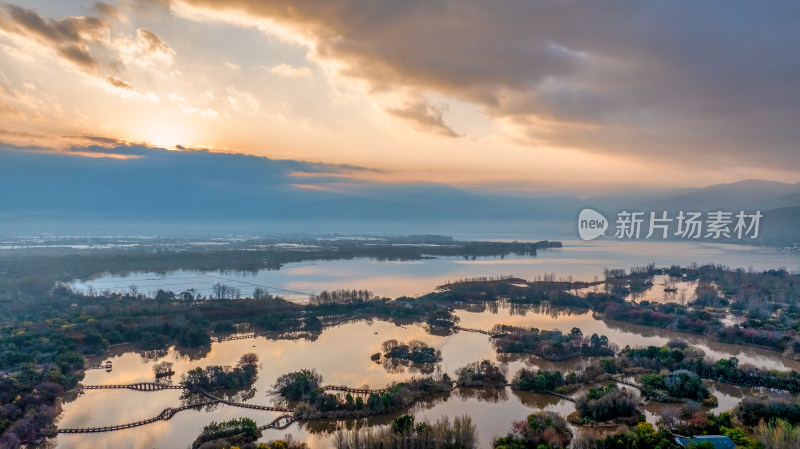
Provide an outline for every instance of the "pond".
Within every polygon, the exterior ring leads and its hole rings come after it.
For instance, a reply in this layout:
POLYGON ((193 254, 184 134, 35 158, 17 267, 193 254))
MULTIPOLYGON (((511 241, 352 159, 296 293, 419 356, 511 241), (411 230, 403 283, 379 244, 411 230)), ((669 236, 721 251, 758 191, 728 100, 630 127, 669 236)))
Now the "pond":
MULTIPOLYGON (((418 372, 390 369, 369 359, 388 338, 403 341, 420 340, 442 351, 441 369, 451 375, 461 366, 484 359, 501 362, 506 366, 510 377, 521 367, 555 369, 565 372, 582 368, 591 362, 587 357, 552 363, 533 356, 497 356, 487 335, 465 332, 444 336, 432 336, 416 325, 402 327, 383 321, 363 321, 343 324, 326 330, 315 340, 270 340, 262 337, 213 343, 208 352, 184 351, 174 348, 163 354, 142 354, 120 347, 113 356, 104 358, 113 362, 111 373, 101 369, 89 370, 83 383, 88 385, 148 382, 153 380, 152 365, 163 360, 174 362, 175 380, 192 368, 213 365, 234 365, 240 356, 248 352, 255 352, 260 357, 259 377, 245 402, 263 405, 272 403, 270 388, 276 378, 285 373, 305 368, 315 368, 323 377, 326 384, 378 387, 408 379, 418 372)), ((707 341, 701 337, 683 334, 675 335, 663 331, 620 323, 607 324, 588 313, 564 314, 543 308, 530 308, 522 314, 519 308, 501 307, 483 312, 458 311, 462 326, 488 329, 498 323, 567 330, 578 326, 586 333, 606 334, 613 343, 634 345, 663 344, 670 338, 681 337, 700 347, 711 357, 728 357, 735 354, 743 362, 777 369, 800 368, 797 362, 782 359, 779 353, 752 348, 707 341)), ((508 431, 512 422, 538 410, 551 410, 568 413, 575 410, 572 403, 552 396, 509 391, 496 396, 480 391, 457 391, 447 397, 420 402, 413 411, 432 420, 469 413, 479 430, 482 448, 488 446, 492 439, 508 431)), ((280 414, 219 405, 197 411, 191 410, 180 412, 170 420, 122 431, 83 435, 58 435, 57 444, 63 448, 98 447, 119 448, 186 447, 207 423, 248 415, 263 425, 280 414)), ((92 427, 138 421, 158 415, 164 408, 180 405, 180 390, 141 392, 129 390, 88 390, 65 405, 58 427, 92 427)), ((299 439, 305 439, 313 447, 329 447, 334 423, 294 424, 285 431, 265 431, 265 438, 276 438, 288 433, 299 439)), ((728 389, 720 400, 720 407, 733 407, 748 392, 728 389)), ((391 416, 371 419, 367 422, 374 425, 387 423, 391 416)))
MULTIPOLYGON (((535 257, 518 256, 469 258, 457 257, 444 257, 414 261, 380 261, 368 258, 328 261, 311 261, 287 264, 280 270, 261 270, 255 273, 222 271, 198 272, 179 270, 164 274, 146 273, 107 274, 72 284, 73 288, 80 291, 109 291, 127 292, 133 284, 140 293, 152 296, 160 289, 181 292, 192 288, 205 297, 213 297, 213 286, 218 283, 237 288, 247 297, 257 286, 290 300, 303 301, 310 295, 324 290, 353 289, 368 289, 379 295, 394 298, 404 295, 415 296, 427 293, 448 281, 474 277, 511 275, 531 280, 553 273, 557 279, 569 279, 587 281, 602 279, 604 268, 627 268, 654 263, 659 266, 724 263, 732 268, 755 269, 784 268, 791 271, 800 271, 800 254, 767 248, 725 244, 601 240, 597 241, 565 241, 562 249, 541 249, 535 257)), ((664 279, 659 279, 650 299, 663 298, 664 279)))
MULTIPOLYGON (((190 288, 209 296, 216 282, 242 289, 244 295, 257 286, 299 302, 322 290, 364 288, 389 297, 423 294, 446 282, 470 277, 512 275, 532 280, 553 272, 557 278, 590 281, 602 277, 603 268, 627 268, 653 263, 660 266, 726 262, 732 267, 757 269, 782 268, 800 272, 800 255, 764 248, 698 243, 625 242, 605 240, 590 242, 565 242, 564 249, 542 250, 536 257, 446 258, 399 262, 360 259, 289 264, 280 270, 249 273, 176 271, 162 275, 152 273, 108 274, 72 285, 78 290, 128 290, 132 283, 144 294, 162 288, 178 292, 190 288)), ((312 367, 323 376, 325 384, 380 387, 407 379, 419 373, 388 368, 369 360, 385 340, 420 340, 442 351, 442 371, 452 374, 463 365, 484 359, 502 362, 511 377, 521 366, 570 371, 584 367, 591 361, 585 358, 552 363, 533 356, 497 356, 487 335, 462 331, 448 336, 432 336, 417 324, 403 327, 377 320, 351 322, 328 328, 315 340, 269 340, 263 337, 214 343, 206 350, 171 349, 160 353, 144 353, 118 346, 102 359, 114 362, 111 372, 100 369, 87 371, 84 385, 119 384, 153 381, 152 365, 164 360, 174 363, 175 383, 189 369, 214 365, 234 365, 242 354, 254 351, 260 358, 259 376, 252 390, 239 399, 252 404, 271 404, 270 388, 280 374, 312 367)), ((606 335, 617 346, 661 345, 673 338, 681 338, 702 349, 711 359, 734 356, 759 368, 800 370, 800 363, 785 359, 778 352, 717 342, 701 336, 597 319, 591 312, 574 312, 548 307, 521 307, 502 304, 479 310, 458 310, 462 328, 489 329, 497 323, 566 331, 578 326, 585 335, 606 335)), ((554 396, 515 392, 507 389, 495 392, 461 390, 417 403, 411 411, 420 419, 469 414, 479 430, 480 447, 488 447, 493 438, 505 434, 514 422, 537 410, 553 410, 565 416, 575 409, 571 402, 554 396)), ((54 440, 58 448, 92 448, 139 449, 188 447, 206 423, 246 416, 263 425, 280 414, 215 404, 200 410, 184 410, 170 419, 129 430, 92 434, 60 435, 54 440)), ((89 390, 65 401, 58 427, 91 427, 132 422, 156 416, 165 408, 180 405, 180 391, 89 390)), ((334 429, 354 422, 328 422, 296 423, 284 430, 265 431, 263 441, 290 434, 316 448, 330 448, 334 429)), ((752 391, 713 383, 708 384, 721 401, 715 412, 731 409, 752 391)), ((669 300, 663 290, 669 279, 658 278, 652 291, 634 300, 669 300)), ((367 419, 369 425, 386 425, 394 416, 367 419)), ((650 406, 647 412, 649 421, 656 420, 660 406, 650 406)), ((693 285, 678 284, 678 292, 688 297, 693 285)))

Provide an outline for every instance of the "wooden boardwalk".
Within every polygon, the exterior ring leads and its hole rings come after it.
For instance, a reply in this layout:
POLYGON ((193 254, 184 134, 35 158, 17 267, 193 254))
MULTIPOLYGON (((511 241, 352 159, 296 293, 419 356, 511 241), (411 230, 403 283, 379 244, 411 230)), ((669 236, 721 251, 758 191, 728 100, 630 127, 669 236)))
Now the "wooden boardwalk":
POLYGON ((636 390, 641 390, 641 386, 625 380, 612 376, 609 379, 617 383, 626 385, 638 389, 636 390))
POLYGON ((574 403, 575 399, 571 397, 551 390, 547 390, 546 393, 574 403))
POLYGON ((294 416, 290 414, 293 410, 280 407, 255 405, 225 400, 204 391, 200 392, 210 400, 185 405, 175 408, 170 407, 165 409, 157 416, 147 419, 139 421, 117 425, 86 428, 63 428, 57 429, 58 433, 72 434, 85 433, 95 433, 121 430, 133 428, 153 423, 164 420, 169 420, 177 413, 184 410, 219 403, 237 407, 267 411, 282 412, 287 413, 280 416, 262 428, 284 429, 295 421, 294 416))
POLYGON ((57 429, 58 433, 72 434, 83 433, 94 433, 114 431, 127 429, 141 426, 164 420, 169 420, 178 412, 192 408, 199 407, 216 403, 216 401, 211 400, 191 404, 187 404, 176 408, 166 408, 157 416, 147 419, 135 422, 109 426, 85 428, 61 428, 57 429))
POLYGON ((84 385, 80 387, 85 390, 102 389, 130 389, 140 391, 157 391, 169 389, 184 389, 184 387, 177 385, 170 385, 152 382, 139 382, 141 383, 127 384, 92 385, 84 385))
POLYGON ((267 406, 237 402, 227 400, 216 396, 204 390, 200 390, 200 393, 213 401, 236 407, 267 411, 283 412, 290 413, 294 411, 288 408, 272 406, 267 406))
POLYGON ((337 391, 350 393, 361 394, 380 394, 388 392, 389 388, 378 389, 360 388, 356 388, 344 386, 328 385, 330 386, 323 386, 322 389, 326 391, 337 391))
POLYGON ((466 328, 458 326, 453 326, 452 329, 460 331, 467 332, 483 334, 489 336, 493 338, 498 338, 502 336, 504 334, 495 334, 489 331, 483 330, 482 329, 466 328))
POLYGON ((250 334, 234 335, 223 337, 216 337, 216 341, 219 342, 238 340, 250 339, 255 338, 266 335, 266 333, 248 333, 250 334))
MULTIPOLYGON (((226 400, 201 389, 198 393, 204 396, 209 400, 185 405, 175 408, 166 408, 157 416, 147 419, 130 423, 108 426, 85 428, 63 428, 57 429, 57 433, 70 434, 107 432, 133 428, 172 418, 177 412, 193 408, 220 403, 236 407, 267 411, 285 413, 269 423, 259 428, 263 430, 270 429, 285 429, 298 419, 293 415, 294 410, 283 407, 251 404, 226 400)), ((155 391, 167 389, 184 389, 180 386, 152 383, 136 383, 130 384, 95 385, 82 386, 85 389, 133 389, 139 391, 155 391)), ((389 392, 389 388, 378 389, 356 388, 346 386, 328 385, 321 388, 326 391, 335 391, 359 394, 379 394, 389 392)))
POLYGON ((286 414, 287 415, 282 415, 274 419, 274 420, 267 424, 259 427, 260 430, 264 430, 273 429, 281 430, 285 429, 295 422, 296 418, 292 415, 286 414))

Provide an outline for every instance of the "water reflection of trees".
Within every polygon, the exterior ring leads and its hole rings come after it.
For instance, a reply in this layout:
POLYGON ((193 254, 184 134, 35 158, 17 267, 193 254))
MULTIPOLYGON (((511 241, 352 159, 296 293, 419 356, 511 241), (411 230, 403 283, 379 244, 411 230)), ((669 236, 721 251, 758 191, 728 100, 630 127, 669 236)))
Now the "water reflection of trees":
POLYGON ((250 400, 255 397, 256 392, 257 392, 256 388, 247 388, 249 389, 242 390, 235 392, 229 396, 226 395, 226 399, 237 402, 245 402, 250 400))
POLYGON ((404 372, 407 370, 413 374, 419 373, 424 374, 431 374, 435 371, 437 364, 435 363, 416 363, 408 359, 396 358, 387 358, 383 360, 382 365, 387 372, 391 374, 399 374, 404 372))
POLYGON ((73 402, 78 399, 81 395, 85 394, 83 389, 74 389, 72 390, 66 391, 62 394, 61 399, 62 404, 65 404, 73 402))
MULTIPOLYGON (((180 397, 180 405, 183 406, 200 403, 210 400, 206 396, 196 393, 185 391, 180 397)), ((199 407, 197 409, 207 412, 213 412, 217 410, 222 404, 218 402, 212 402, 199 407)), ((218 396, 222 396, 221 392, 218 396)))
POLYGON ((453 330, 452 327, 440 326, 434 326, 427 324, 425 324, 421 327, 429 334, 433 336, 446 337, 454 334, 458 331, 453 330))
POLYGON ((592 364, 592 357, 577 357, 562 361, 551 361, 543 359, 534 355, 522 353, 497 353, 496 358, 499 363, 506 364, 517 362, 525 363, 526 367, 539 369, 549 371, 559 371, 565 374, 571 371, 580 371, 592 364))
POLYGON ((504 307, 508 307, 511 316, 526 316, 527 313, 531 313, 548 316, 552 318, 556 318, 564 316, 582 315, 588 312, 584 309, 577 309, 564 306, 557 306, 545 301, 538 304, 529 304, 508 302, 504 307))
POLYGON ((501 309, 508 309, 511 316, 525 316, 529 313, 544 315, 554 318, 563 316, 582 315, 587 313, 587 309, 579 309, 572 307, 554 305, 547 301, 543 301, 535 304, 514 302, 504 299, 502 300, 472 303, 452 304, 455 309, 473 313, 481 313, 488 312, 494 314, 498 314, 501 309))
POLYGON ((169 352, 169 348, 164 348, 160 349, 144 350, 139 352, 140 357, 144 363, 154 362, 155 361, 166 356, 169 352))
POLYGON ((191 348, 175 346, 175 351, 178 356, 184 358, 188 359, 190 361, 195 361, 203 359, 209 354, 211 349, 211 344, 205 347, 191 348))
POLYGON ((508 400, 508 388, 460 388, 455 391, 455 396, 464 399, 475 399, 481 402, 489 402, 493 403, 502 402, 508 400))
POLYGON ((403 412, 396 412, 391 414, 376 417, 338 420, 330 419, 306 421, 302 421, 298 423, 300 427, 310 433, 317 434, 333 434, 341 430, 351 431, 369 427, 378 426, 389 425, 393 419, 405 413, 403 412))
POLYGON ((544 409, 548 407, 556 406, 560 402, 564 400, 553 395, 536 393, 517 390, 511 390, 514 396, 525 406, 536 409, 544 409))
POLYGON ((444 392, 425 397, 420 400, 409 409, 401 410, 382 415, 373 416, 365 418, 333 420, 322 420, 300 421, 298 423, 300 427, 311 433, 320 434, 332 434, 340 430, 357 430, 366 427, 382 426, 391 424, 392 420, 404 414, 415 414, 422 410, 432 409, 434 407, 449 400, 451 396, 451 392, 444 392))
POLYGON ((177 360, 182 360, 195 361, 203 359, 209 354, 211 348, 210 345, 206 347, 191 348, 178 346, 156 349, 145 350, 137 351, 143 363, 152 363, 169 355, 170 349, 174 349, 174 358, 177 360))
POLYGON ((452 393, 448 391, 428 396, 427 396, 417 402, 414 406, 411 411, 406 412, 410 414, 415 410, 430 409, 437 405, 445 402, 450 399, 452 393))
POLYGON ((720 382, 707 380, 706 382, 710 384, 716 392, 719 392, 728 396, 737 398, 738 399, 742 399, 745 397, 752 396, 761 391, 762 388, 746 387, 720 382))
POLYGON ((356 430, 364 427, 363 419, 349 419, 345 420, 321 420, 305 421, 299 422, 299 426, 310 433, 317 434, 332 434, 340 430, 356 430))
MULTIPOLYGON (((413 373, 432 374, 437 367, 437 363, 441 360, 441 352, 418 340, 413 339, 406 343, 398 341, 394 339, 390 339, 383 342, 381 348, 384 356, 383 363, 384 369, 388 372, 394 374, 401 373, 407 370, 413 373)), ((380 357, 380 352, 374 356, 380 357)))
POLYGON ((474 303, 466 303, 455 305, 454 308, 472 313, 481 313, 488 312, 494 314, 498 314, 501 309, 508 309, 511 316, 525 316, 529 313, 544 315, 554 318, 564 316, 581 315, 587 313, 587 309, 577 309, 573 307, 561 306, 554 305, 547 301, 534 304, 513 302, 506 300, 499 300, 474 303))
MULTIPOLYGON (((255 387, 248 388, 239 390, 218 390, 213 393, 215 396, 232 402, 248 402, 256 396, 257 390, 255 387)), ((186 405, 203 402, 209 400, 209 398, 202 394, 185 390, 180 397, 181 405, 186 405)), ((203 407, 207 410, 215 410, 218 403, 203 407)), ((267 405, 259 403, 258 405, 267 405)))
POLYGON ((499 306, 498 301, 484 301, 486 302, 466 303, 458 304, 455 308, 459 310, 463 310, 467 312, 474 313, 483 313, 488 312, 493 314, 497 314, 499 310, 499 306))

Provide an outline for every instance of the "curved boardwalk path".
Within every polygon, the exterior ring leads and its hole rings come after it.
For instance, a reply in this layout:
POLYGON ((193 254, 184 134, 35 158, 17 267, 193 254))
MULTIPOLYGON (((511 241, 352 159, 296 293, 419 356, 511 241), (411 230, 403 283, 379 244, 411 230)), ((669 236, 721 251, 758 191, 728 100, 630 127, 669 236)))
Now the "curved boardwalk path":
POLYGON ((169 389, 184 389, 184 387, 177 385, 170 385, 152 382, 139 382, 141 383, 127 384, 92 385, 84 385, 80 387, 85 390, 100 389, 130 389, 140 391, 157 391, 169 389))
POLYGON ((547 390, 546 393, 574 403, 575 401, 576 403, 575 399, 571 397, 551 390, 547 390))
POLYGON ((93 433, 113 431, 127 429, 141 426, 153 423, 158 421, 171 419, 178 412, 192 408, 209 405, 217 402, 212 400, 188 404, 175 408, 166 408, 158 415, 152 418, 147 419, 131 423, 127 423, 118 425, 87 428, 61 428, 57 429, 57 433, 68 433, 72 434, 79 433, 93 433))
MULTIPOLYGON (((274 429, 284 430, 298 419, 292 414, 294 410, 282 407, 258 405, 232 401, 221 398, 203 390, 198 391, 209 400, 185 405, 175 408, 166 408, 159 415, 145 420, 117 425, 86 428, 63 428, 57 429, 58 433, 66 434, 93 433, 114 431, 127 429, 141 426, 164 420, 170 420, 177 412, 193 408, 220 403, 236 407, 284 413, 269 423, 260 427, 261 430, 274 429)), ((183 389, 179 386, 167 385, 152 383, 140 383, 136 384, 114 385, 92 385, 82 387, 88 389, 103 389, 126 388, 142 391, 155 391, 165 389, 183 389)), ((326 391, 335 391, 359 394, 379 394, 388 392, 390 388, 377 389, 361 388, 355 388, 346 386, 328 385, 321 388, 326 391)), ((547 393, 569 401, 575 402, 573 398, 553 391, 547 391, 547 393)))
POLYGON ((285 414, 287 415, 282 415, 274 419, 274 420, 267 424, 259 427, 260 430, 274 429, 281 430, 285 429, 297 420, 293 415, 285 414))
MULTIPOLYGON (((81 433, 95 433, 122 430, 141 426, 164 420, 169 420, 177 413, 184 410, 219 403, 237 407, 268 411, 284 412, 288 414, 282 415, 263 427, 264 428, 284 429, 294 422, 295 418, 290 414, 293 410, 285 408, 270 406, 265 406, 236 402, 223 399, 204 391, 199 392, 210 400, 185 405, 175 408, 170 407, 165 409, 157 416, 147 419, 135 422, 109 426, 85 428, 63 428, 57 429, 58 433, 68 433, 72 434, 81 433)), ((132 384, 130 385, 104 386, 88 386, 96 389, 105 388, 129 388, 133 385, 140 385, 138 384, 132 384)), ((172 386, 166 386, 171 388, 182 389, 182 387, 172 386)), ((153 389, 143 389, 140 391, 156 391, 153 389)))
POLYGON ((216 341, 219 342, 248 339, 255 338, 266 335, 266 333, 249 333, 251 334, 234 335, 222 337, 216 337, 216 341))
POLYGON ((626 385, 634 388, 641 391, 642 387, 641 386, 626 380, 612 376, 609 379, 617 383, 626 385))
POLYGON ((379 389, 359 388, 355 388, 344 386, 328 385, 330 386, 323 386, 322 389, 326 391, 336 391, 352 393, 361 394, 379 394, 388 392, 391 389, 387 388, 379 389))
POLYGON ((58 429, 58 433, 94 433, 121 430, 137 427, 172 418, 177 413, 184 410, 218 403, 222 403, 231 406, 268 411, 285 412, 286 414, 280 416, 268 424, 262 427, 262 429, 274 428, 275 429, 284 429, 294 422, 295 418, 290 414, 292 410, 287 408, 249 404, 225 400, 204 391, 199 392, 210 399, 209 400, 185 405, 175 408, 166 408, 158 415, 154 417, 136 422, 117 425, 87 428, 62 428, 58 429))
POLYGON ((487 335, 493 338, 498 338, 502 336, 504 334, 496 334, 486 330, 470 328, 466 328, 458 326, 453 326, 452 329, 465 332, 469 332, 482 334, 487 335))
MULTIPOLYGON (((131 423, 109 426, 86 428, 64 428, 58 429, 58 433, 92 433, 114 431, 137 427, 163 420, 168 420, 178 412, 191 408, 218 403, 244 408, 266 411, 281 412, 285 413, 260 428, 264 430, 269 429, 284 429, 296 421, 292 409, 282 407, 251 404, 226 400, 201 389, 199 393, 206 397, 207 401, 189 404, 176 408, 167 408, 155 417, 131 423)), ((86 389, 120 389, 124 388, 142 391, 154 391, 166 389, 184 389, 180 386, 168 385, 153 383, 137 383, 135 384, 101 385, 82 386, 86 389)), ((360 388, 355 388, 344 386, 330 385, 322 387, 322 390, 346 392, 358 394, 378 394, 388 392, 389 388, 378 389, 360 388)))
POLYGON ((265 406, 231 401, 218 397, 204 390, 198 391, 203 395, 215 402, 221 403, 232 406, 266 411, 271 411, 291 413, 294 410, 286 408, 273 406, 265 406))

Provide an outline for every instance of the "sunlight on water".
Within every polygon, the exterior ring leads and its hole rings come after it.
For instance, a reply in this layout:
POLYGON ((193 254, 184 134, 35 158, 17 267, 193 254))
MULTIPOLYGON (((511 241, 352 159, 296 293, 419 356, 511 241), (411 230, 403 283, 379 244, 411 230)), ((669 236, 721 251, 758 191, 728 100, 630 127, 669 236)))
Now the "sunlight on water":
POLYGON ((151 273, 109 274, 89 281, 72 284, 75 289, 85 291, 90 287, 97 291, 127 291, 134 284, 142 294, 154 294, 159 288, 178 292, 193 288, 205 296, 213 296, 213 284, 220 283, 239 288, 244 295, 250 294, 256 286, 266 288, 272 293, 293 300, 304 300, 309 295, 323 290, 352 289, 368 289, 377 294, 394 298, 404 295, 415 296, 427 293, 446 282, 470 277, 512 275, 530 280, 552 273, 559 279, 590 281, 602 278, 604 268, 627 268, 654 263, 658 266, 719 263, 724 260, 731 268, 756 269, 785 268, 791 271, 800 271, 800 254, 777 251, 773 249, 730 245, 697 243, 626 242, 607 240, 590 242, 566 241, 562 249, 540 250, 536 257, 511 256, 478 258, 474 260, 457 257, 445 257, 420 261, 380 261, 364 258, 348 260, 305 262, 285 265, 281 270, 262 270, 255 273, 225 272, 220 271, 201 273, 181 270, 162 275, 151 273))
MULTIPOLYGON (((551 272, 558 278, 590 281, 601 276, 605 267, 626 268, 654 263, 659 266, 735 260, 735 267, 760 269, 784 267, 792 271, 800 270, 800 256, 761 248, 703 244, 598 241, 592 242, 568 242, 562 250, 542 250, 535 259, 512 256, 501 258, 445 258, 405 262, 383 262, 367 259, 289 264, 280 270, 249 273, 175 271, 162 276, 149 273, 103 276, 88 282, 74 284, 75 289, 126 290, 134 283, 141 292, 150 293, 160 288, 178 291, 193 288, 208 296, 215 282, 237 287, 245 293, 258 286, 269 287, 273 293, 301 301, 308 295, 325 289, 366 288, 390 297, 423 294, 448 281, 479 276, 514 275, 532 280, 551 272)), ((315 340, 270 340, 259 338, 214 343, 208 350, 173 349, 142 354, 125 347, 112 348, 113 371, 89 370, 83 384, 118 384, 153 380, 152 365, 163 360, 174 362, 175 382, 189 369, 211 365, 234 365, 242 354, 255 351, 260 357, 259 377, 247 403, 271 404, 270 388, 279 375, 304 368, 316 368, 328 384, 380 387, 412 377, 415 371, 391 371, 369 359, 387 339, 420 340, 442 351, 442 370, 452 375, 458 367, 484 358, 506 364, 510 376, 523 366, 566 371, 584 368, 591 360, 583 358, 560 362, 548 362, 533 356, 497 355, 486 335, 462 332, 447 336, 432 336, 416 325, 403 327, 380 321, 364 321, 328 328, 315 340)), ((597 319, 591 312, 573 312, 547 307, 511 307, 503 304, 480 310, 458 310, 461 327, 487 329, 498 323, 567 331, 579 326, 585 335, 606 335, 612 343, 622 346, 662 345, 672 338, 682 338, 703 349, 710 358, 737 356, 741 362, 768 369, 800 369, 800 364, 771 351, 716 342, 701 336, 597 319)), ((513 392, 509 389, 496 392, 457 390, 446 397, 430 398, 412 407, 418 419, 469 414, 478 428, 482 448, 488 446, 494 437, 507 433, 512 423, 539 409, 553 410, 565 415, 575 409, 572 403, 552 396, 513 392)), ((122 431, 96 434, 59 435, 56 440, 58 448, 120 448, 137 449, 187 447, 206 423, 246 416, 264 424, 279 414, 215 404, 202 410, 181 411, 170 420, 122 431)), ((126 390, 90 390, 65 403, 58 427, 89 427, 131 422, 158 415, 165 408, 180 405, 180 390, 141 392, 126 390)), ((316 448, 330 448, 335 427, 348 422, 293 424, 288 429, 266 431, 261 441, 278 438, 288 433, 316 448)), ((752 391, 713 383, 709 385, 721 401, 715 412, 731 409, 752 391)), ((666 279, 657 278, 652 289, 635 300, 658 300, 666 297, 663 290, 666 279)), ((370 425, 388 425, 393 415, 367 419, 370 425)), ((658 415, 658 405, 647 408, 648 421, 654 422, 658 415)), ((688 283, 677 285, 688 297, 694 286, 688 283)))

